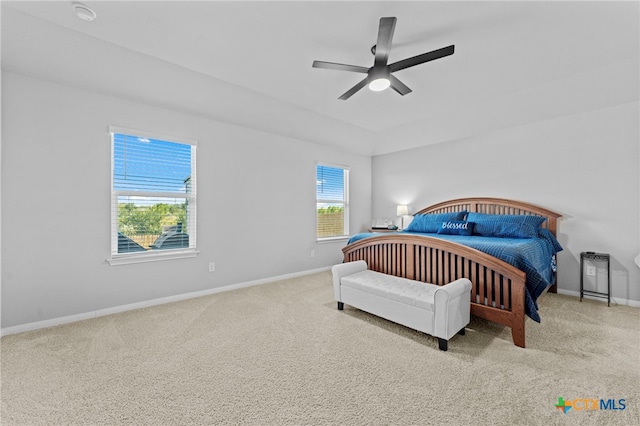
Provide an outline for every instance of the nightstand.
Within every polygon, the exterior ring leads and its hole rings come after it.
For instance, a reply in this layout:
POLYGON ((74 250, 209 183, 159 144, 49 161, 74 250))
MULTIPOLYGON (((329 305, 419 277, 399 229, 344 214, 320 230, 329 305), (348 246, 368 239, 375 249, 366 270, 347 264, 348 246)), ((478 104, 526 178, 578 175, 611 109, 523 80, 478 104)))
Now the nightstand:
POLYGON ((606 298, 608 306, 610 306, 611 290, 611 280, 610 259, 610 255, 605 253, 585 252, 580 253, 580 303, 582 300, 584 295, 593 296, 595 297, 606 298), (587 290, 584 290, 584 261, 586 260, 599 261, 606 262, 607 274, 608 279, 607 286, 607 293, 587 290))

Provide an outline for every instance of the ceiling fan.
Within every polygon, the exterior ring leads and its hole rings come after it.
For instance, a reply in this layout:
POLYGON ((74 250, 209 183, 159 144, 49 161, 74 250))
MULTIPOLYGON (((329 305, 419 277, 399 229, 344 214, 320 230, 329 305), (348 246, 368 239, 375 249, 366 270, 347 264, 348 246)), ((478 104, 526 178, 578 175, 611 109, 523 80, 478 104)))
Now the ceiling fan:
POLYGON ((371 68, 359 66, 328 62, 320 61, 314 61, 312 67, 362 73, 367 74, 365 78, 338 98, 345 100, 367 85, 374 91, 380 91, 390 87, 398 93, 403 96, 411 92, 409 88, 394 76, 394 72, 454 54, 454 45, 449 46, 389 64, 388 60, 397 18, 393 17, 384 17, 380 19, 377 42, 370 50, 375 57, 374 64, 371 68))

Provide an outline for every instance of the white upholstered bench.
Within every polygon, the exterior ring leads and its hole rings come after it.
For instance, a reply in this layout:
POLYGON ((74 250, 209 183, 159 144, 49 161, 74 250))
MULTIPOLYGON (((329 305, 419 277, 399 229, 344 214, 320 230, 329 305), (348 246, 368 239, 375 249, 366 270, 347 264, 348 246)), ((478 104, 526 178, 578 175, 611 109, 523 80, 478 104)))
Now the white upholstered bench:
POLYGON ((332 267, 334 294, 339 310, 343 310, 345 303, 356 308, 397 323, 431 335, 438 338, 440 350, 447 351, 448 341, 457 333, 463 335, 466 326, 470 321, 470 300, 471 282, 465 278, 457 280, 443 286, 439 286, 385 274, 369 270, 366 262, 361 260, 336 265, 332 267))

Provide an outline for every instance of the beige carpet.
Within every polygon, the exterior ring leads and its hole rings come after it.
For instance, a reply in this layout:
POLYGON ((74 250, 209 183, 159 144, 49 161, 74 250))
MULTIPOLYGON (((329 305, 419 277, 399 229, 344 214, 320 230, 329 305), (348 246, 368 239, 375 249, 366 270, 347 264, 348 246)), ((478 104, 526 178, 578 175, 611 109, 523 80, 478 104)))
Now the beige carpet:
POLYGON ((509 329, 473 318, 465 336, 456 336, 449 342, 449 352, 438 351, 436 339, 353 309, 336 310, 329 271, 318 274, 1 338, 1 425, 122 425, 250 424, 441 425, 626 425, 639 424, 640 370, 640 309, 588 301, 581 303, 571 297, 547 293, 540 300, 542 324, 527 321, 527 350, 513 346, 509 329), (567 400, 582 398, 626 400, 626 410, 575 411, 564 413, 554 407, 560 396, 567 400))

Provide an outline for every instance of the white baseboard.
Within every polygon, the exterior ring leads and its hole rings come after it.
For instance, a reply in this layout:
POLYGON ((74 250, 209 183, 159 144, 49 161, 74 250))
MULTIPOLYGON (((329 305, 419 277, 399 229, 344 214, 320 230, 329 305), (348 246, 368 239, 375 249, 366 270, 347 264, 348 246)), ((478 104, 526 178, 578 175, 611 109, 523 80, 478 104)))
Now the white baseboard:
MULTIPOLYGON (((611 296, 611 305, 627 305, 633 307, 640 307, 640 301, 625 299, 620 298, 611 296)), ((579 298, 580 296, 580 292, 571 290, 565 290, 558 288, 558 294, 562 294, 579 298)), ((595 297, 587 295, 585 295, 584 298, 590 300, 595 300, 600 301, 605 303, 607 302, 606 298, 595 297)))
POLYGON ((187 293, 145 301, 102 309, 94 311, 52 319, 24 324, 0 329, 0 336, 4 336, 29 331, 61 325, 74 322, 113 314, 148 307, 205 296, 222 292, 269 283, 273 282, 312 274, 330 270, 331 266, 321 268, 293 273, 235 284, 194 292, 187 293))

